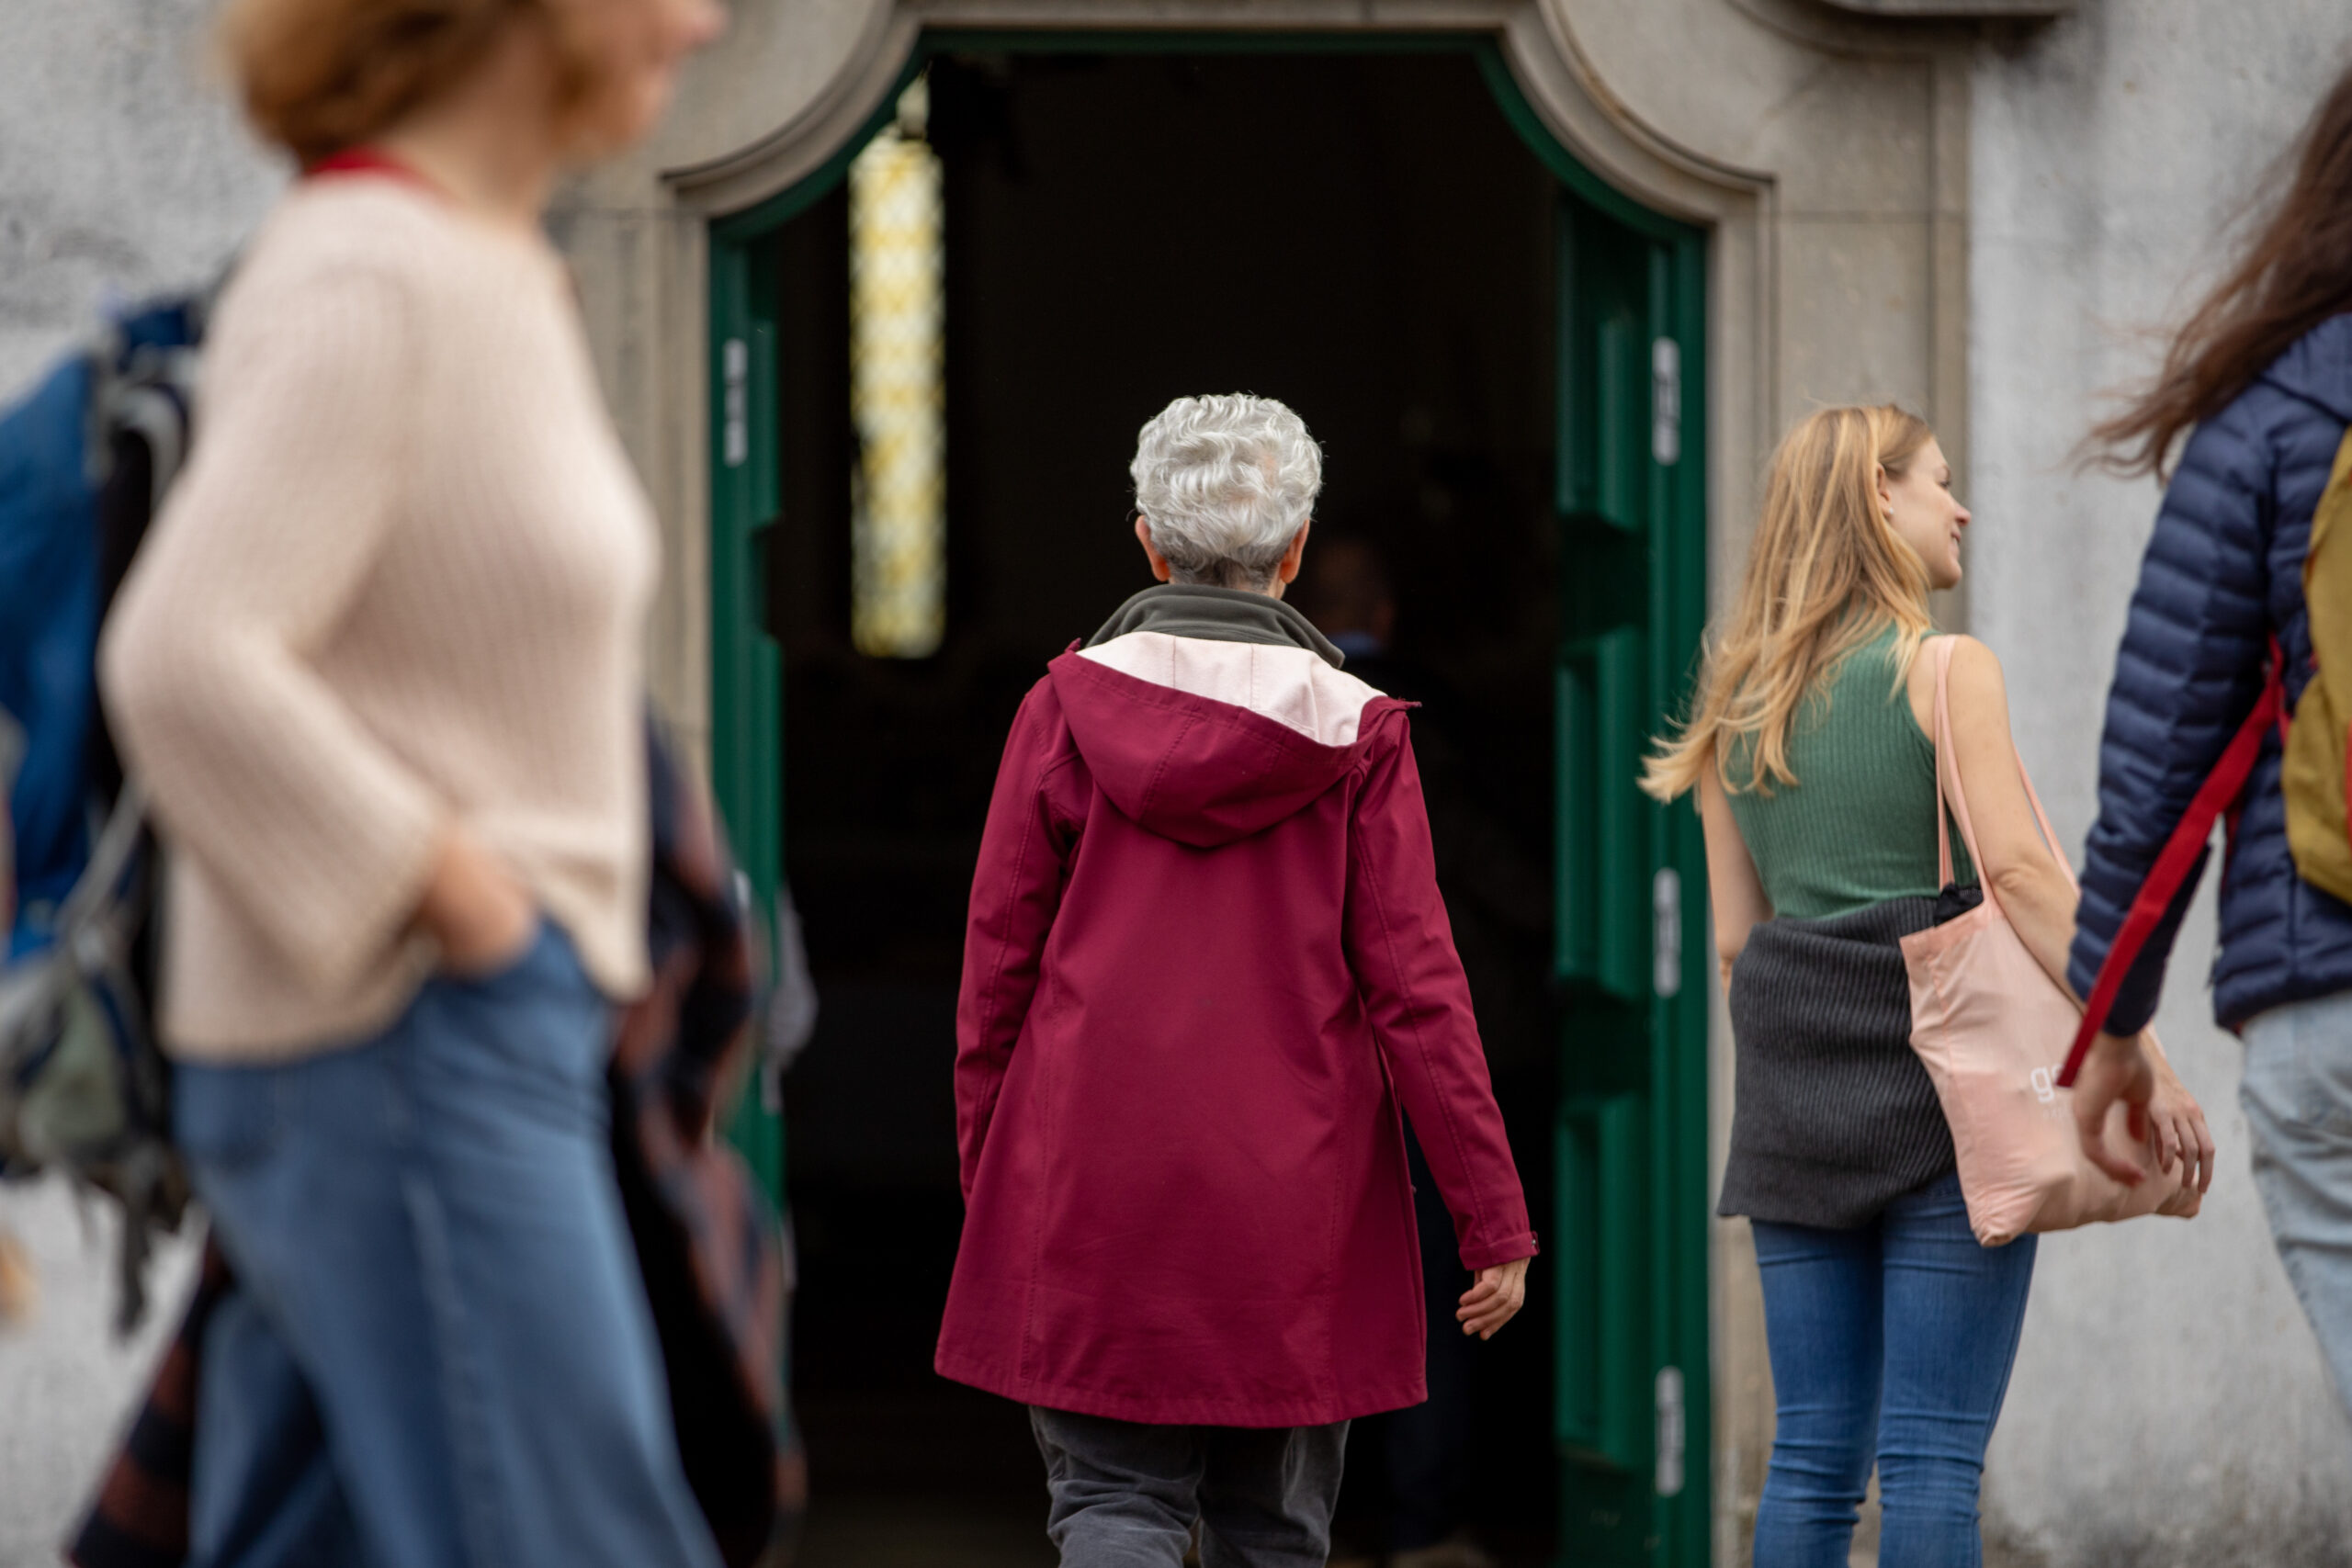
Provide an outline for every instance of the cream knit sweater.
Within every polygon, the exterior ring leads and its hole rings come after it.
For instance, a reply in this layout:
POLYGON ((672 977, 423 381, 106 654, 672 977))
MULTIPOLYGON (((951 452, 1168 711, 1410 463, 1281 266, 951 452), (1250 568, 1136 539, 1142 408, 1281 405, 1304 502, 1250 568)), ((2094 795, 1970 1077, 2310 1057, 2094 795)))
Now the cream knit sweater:
POLYGON ((262 230, 220 302, 210 333, 193 458, 148 538, 104 634, 100 672, 115 730, 175 852, 165 908, 162 1031, 175 1055, 214 1061, 288 1058, 360 1041, 398 1016, 435 964, 435 953, 409 930, 446 826, 460 821, 514 866, 610 995, 632 995, 644 982, 646 832, 640 706, 642 627, 658 570, 657 527, 605 410, 562 264, 545 243, 483 225, 426 192, 388 177, 346 175, 298 185, 262 230))

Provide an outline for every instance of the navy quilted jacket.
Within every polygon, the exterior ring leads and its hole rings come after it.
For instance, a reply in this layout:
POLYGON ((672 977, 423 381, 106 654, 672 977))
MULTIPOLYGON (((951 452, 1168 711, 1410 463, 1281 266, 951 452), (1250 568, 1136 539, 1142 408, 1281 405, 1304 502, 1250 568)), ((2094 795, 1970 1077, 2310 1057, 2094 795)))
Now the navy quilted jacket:
MULTIPOLYGON (((2109 696, 2100 755, 2099 813, 2089 837, 2069 978, 2086 995, 2135 894, 2188 804, 2259 696, 2272 638, 2285 650, 2288 701, 2296 701, 2309 677, 2312 653, 2301 577, 2313 513, 2352 415, 2352 313, 2317 326, 2224 410, 2194 431, 2165 495, 2135 592, 2109 696)), ((2224 868, 2220 901, 2221 944, 2212 976, 2216 1021, 2230 1028, 2280 1004, 2352 989, 2352 908, 2298 879, 2286 840, 2277 734, 2267 737, 2243 799, 2243 816, 2224 868)), ((2120 991, 2108 1028, 2132 1033, 2153 1015, 2177 923, 2204 868, 2200 860, 2120 991)))

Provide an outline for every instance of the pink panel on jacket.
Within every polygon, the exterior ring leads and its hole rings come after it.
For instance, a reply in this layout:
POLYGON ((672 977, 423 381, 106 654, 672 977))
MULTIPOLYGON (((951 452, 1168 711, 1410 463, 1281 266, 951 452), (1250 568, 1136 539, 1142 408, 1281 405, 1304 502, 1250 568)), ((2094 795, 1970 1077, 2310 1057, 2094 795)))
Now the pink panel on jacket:
POLYGON ((1148 682, 1261 714, 1325 746, 1352 746, 1365 705, 1383 694, 1306 649, 1215 640, 1140 630, 1081 650, 1080 656, 1148 682))

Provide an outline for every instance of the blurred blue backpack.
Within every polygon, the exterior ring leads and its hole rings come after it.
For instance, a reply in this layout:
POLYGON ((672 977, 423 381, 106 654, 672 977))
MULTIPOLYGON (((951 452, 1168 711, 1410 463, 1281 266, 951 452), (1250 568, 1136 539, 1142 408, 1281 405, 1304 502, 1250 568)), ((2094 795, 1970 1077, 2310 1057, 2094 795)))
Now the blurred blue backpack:
POLYGON ((187 449, 196 362, 207 298, 154 304, 118 317, 0 416, 0 1179, 55 1170, 120 1202, 119 1327, 126 1333, 144 1312, 143 1273, 154 1230, 175 1228, 187 1196, 184 1173, 169 1142, 169 1073, 150 1030, 153 964, 150 910, 156 859, 137 787, 126 784, 99 710, 93 663, 102 615, 187 449))

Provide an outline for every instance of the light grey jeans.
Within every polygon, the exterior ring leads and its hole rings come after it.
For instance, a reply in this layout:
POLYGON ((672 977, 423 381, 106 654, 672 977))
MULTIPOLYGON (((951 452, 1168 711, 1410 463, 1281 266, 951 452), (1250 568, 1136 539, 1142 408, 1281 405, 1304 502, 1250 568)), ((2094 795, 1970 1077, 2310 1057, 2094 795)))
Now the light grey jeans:
POLYGON ((1331 1518, 1340 1484, 1348 1422, 1283 1429, 1145 1425, 1032 1406, 1031 1425, 1047 1469, 1050 1501, 1048 1529, 1065 1568, 1179 1568, 1197 1522, 1203 1568, 1323 1568, 1329 1551, 1331 1518))
POLYGON ((2252 1131, 2254 1172, 2281 1259, 2332 1370, 2340 1396, 2352 1407, 2352 992, 2266 1010, 2244 1026, 2248 1058, 2239 1097, 2252 1131))

